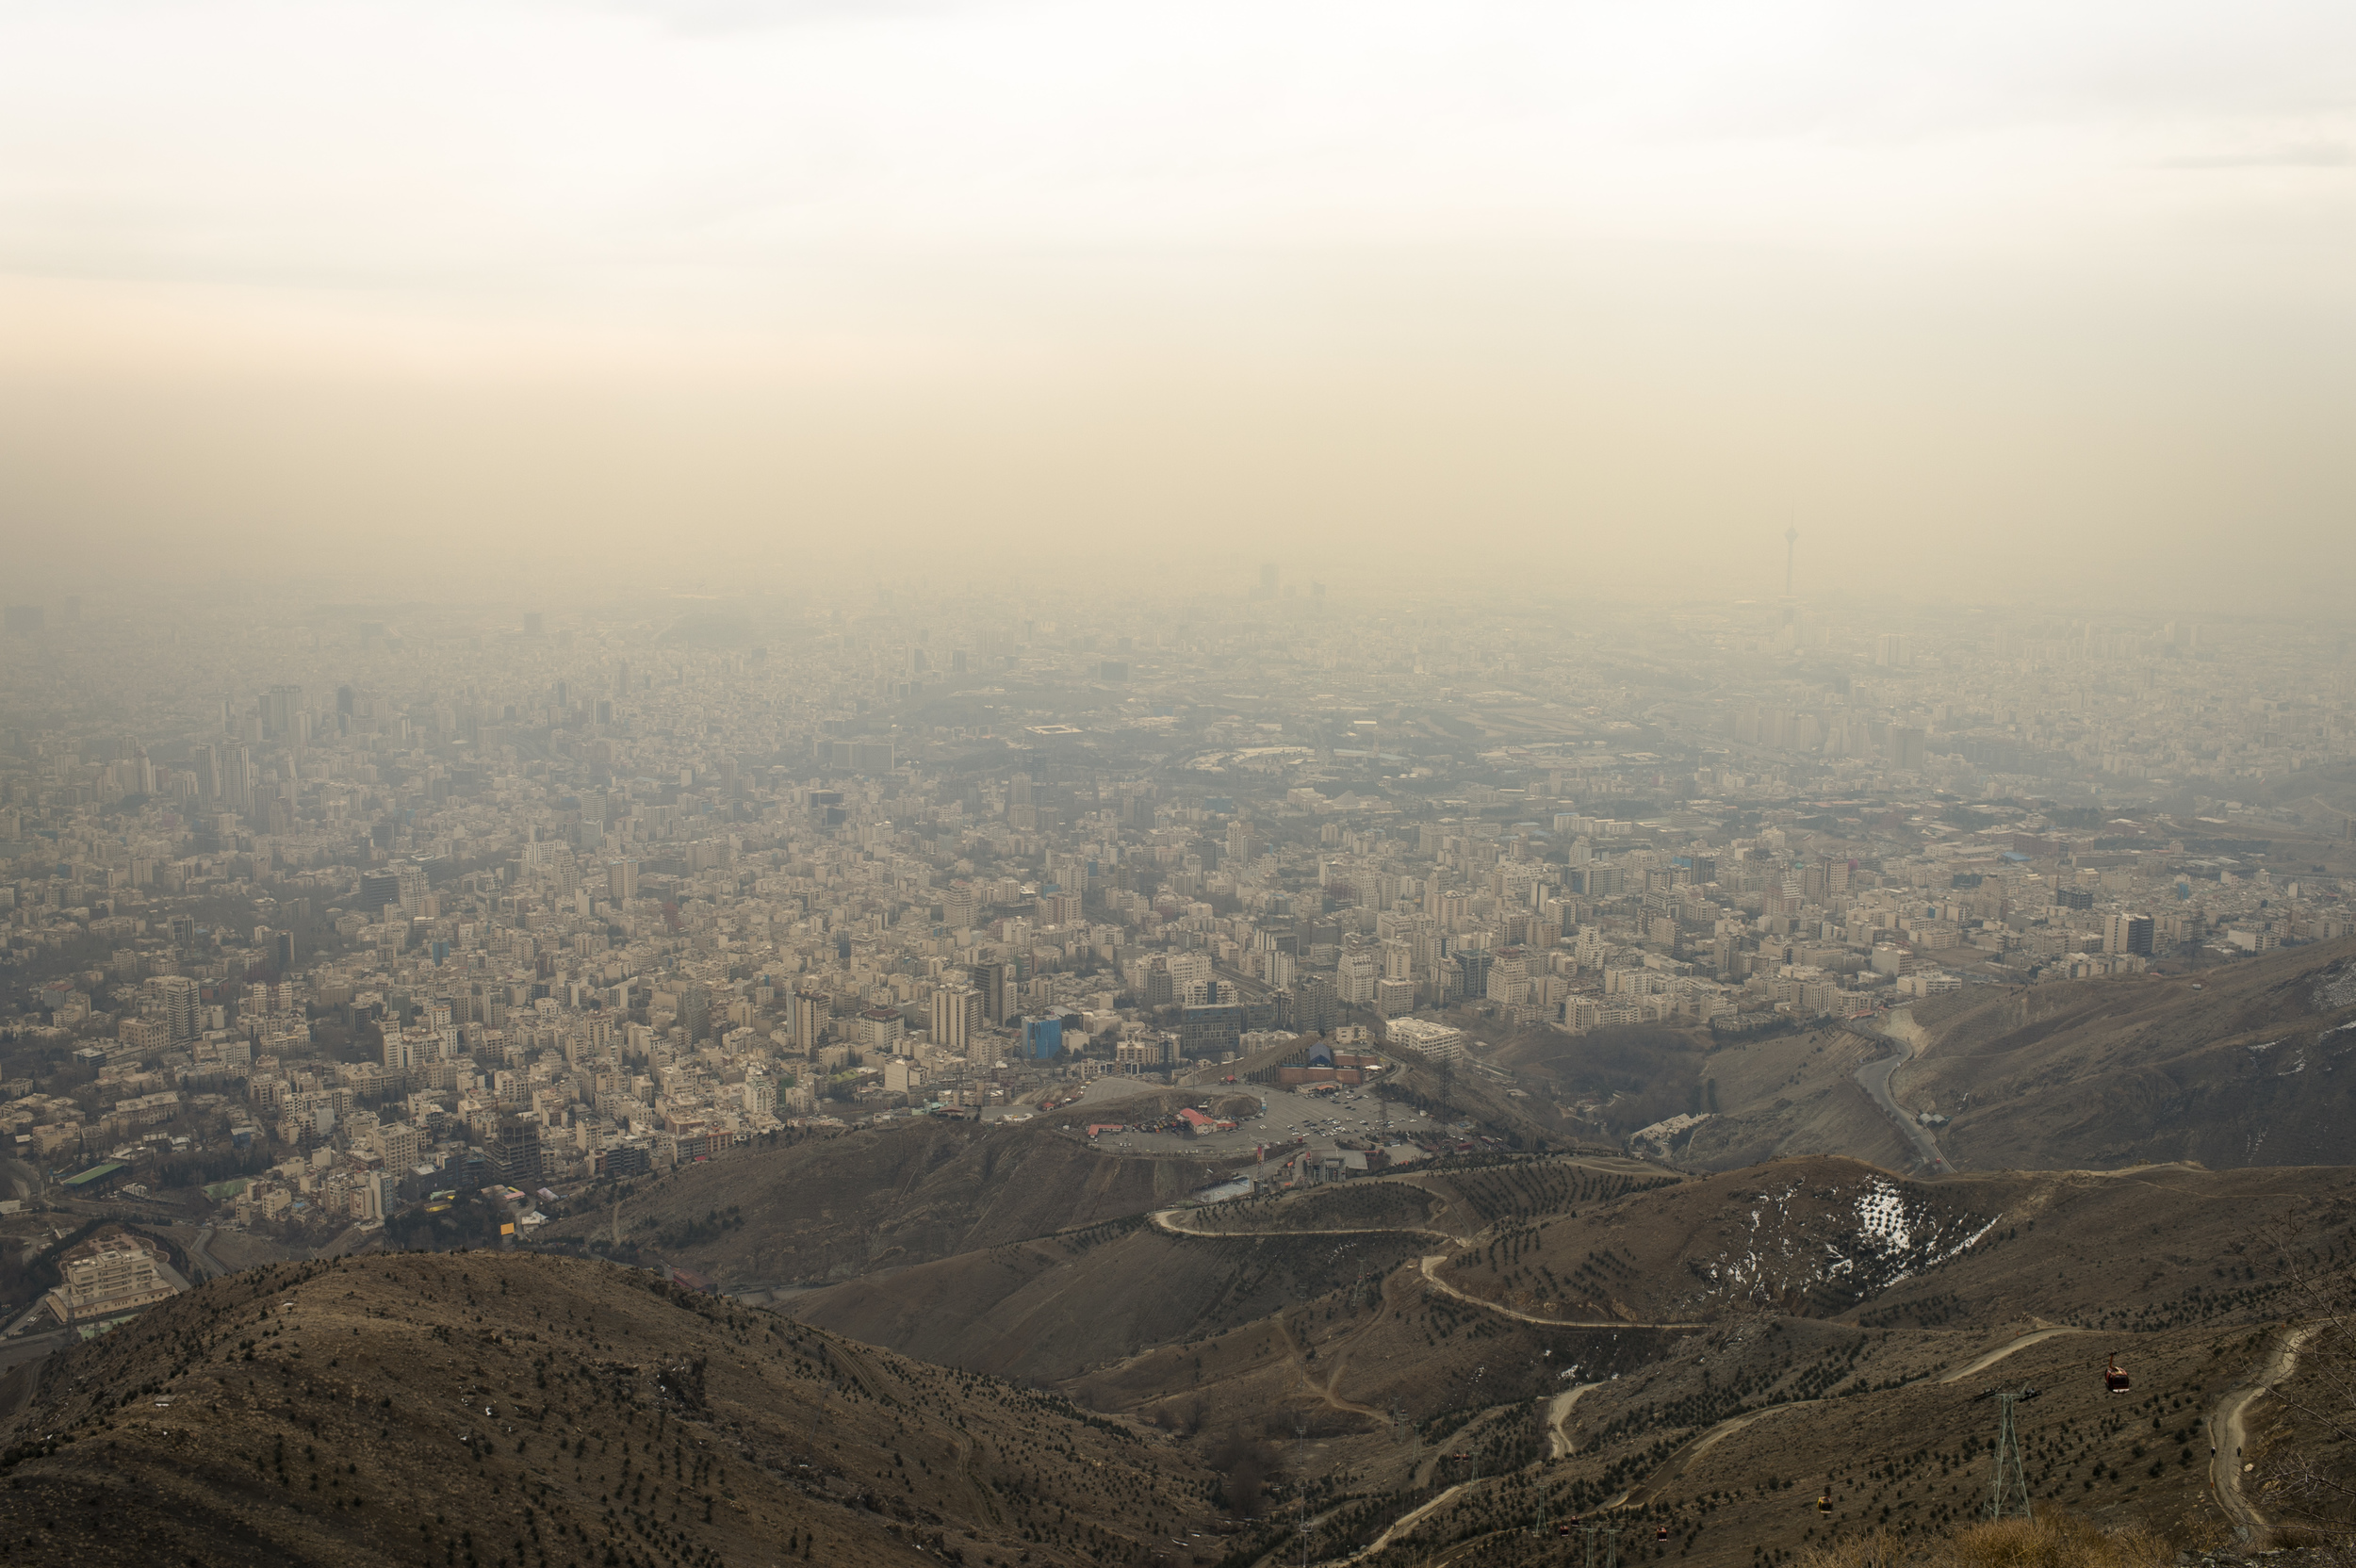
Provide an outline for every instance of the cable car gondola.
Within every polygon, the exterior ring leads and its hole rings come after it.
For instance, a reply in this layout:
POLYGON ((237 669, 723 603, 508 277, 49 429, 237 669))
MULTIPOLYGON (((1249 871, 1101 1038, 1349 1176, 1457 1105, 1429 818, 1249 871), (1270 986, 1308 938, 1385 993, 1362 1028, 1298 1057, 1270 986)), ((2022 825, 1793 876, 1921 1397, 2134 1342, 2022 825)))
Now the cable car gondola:
POLYGON ((2115 1352, 2109 1356, 2104 1376, 2104 1383, 2107 1392, 2114 1395, 2123 1395, 2131 1392, 2131 1381, 2129 1374, 2117 1365, 2115 1352))
POLYGON ((1665 1524, 1659 1527, 1656 1533, 1656 1542, 1666 1543, 1670 1538, 1671 1533, 1669 1528, 1665 1524))
POLYGON ((1816 1509, 1820 1515, 1828 1516, 1833 1512, 1833 1503, 1828 1490, 1820 1494, 1816 1501, 1816 1509))

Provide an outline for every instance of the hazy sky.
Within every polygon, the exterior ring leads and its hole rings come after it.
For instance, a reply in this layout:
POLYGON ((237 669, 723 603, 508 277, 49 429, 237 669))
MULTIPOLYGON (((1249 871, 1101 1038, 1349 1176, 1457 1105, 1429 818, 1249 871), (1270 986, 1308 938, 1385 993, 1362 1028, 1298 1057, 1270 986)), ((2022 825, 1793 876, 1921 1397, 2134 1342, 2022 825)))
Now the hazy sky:
POLYGON ((1673 595, 1772 589, 1788 520, 1821 589, 2328 604, 2356 573, 2356 7, 2320 4, 127 4, 17 0, 0 8, 0 533, 24 581, 92 587, 115 570, 350 572, 482 593, 522 571, 606 585, 854 567, 934 580, 1153 564, 1223 574, 1266 555, 1345 587, 1427 570, 1673 595))

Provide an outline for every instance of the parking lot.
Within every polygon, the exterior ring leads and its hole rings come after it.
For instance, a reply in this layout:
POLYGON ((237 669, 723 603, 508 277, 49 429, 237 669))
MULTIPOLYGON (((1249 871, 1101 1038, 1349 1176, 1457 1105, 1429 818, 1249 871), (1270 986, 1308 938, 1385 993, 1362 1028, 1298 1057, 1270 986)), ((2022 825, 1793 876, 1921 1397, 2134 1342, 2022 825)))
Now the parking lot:
MULTIPOLYGON (((1214 1104, 1223 1098, 1246 1094, 1266 1105, 1263 1114, 1240 1120, 1235 1131, 1197 1136, 1179 1132, 1103 1134, 1095 1142, 1107 1152, 1189 1156, 1232 1161, 1234 1171, 1256 1176, 1265 1175, 1301 1148, 1320 1152, 1333 1151, 1341 1138, 1372 1139, 1378 1146, 1419 1137, 1432 1140, 1445 1130, 1411 1106, 1389 1104, 1386 1133, 1383 1104, 1367 1087, 1345 1086, 1318 1095, 1301 1095, 1275 1085, 1202 1085, 1186 1091, 1188 1104, 1214 1104), (1266 1148, 1268 1169, 1253 1166, 1254 1149, 1266 1148)), ((1107 1077, 1095 1080, 1076 1102, 1107 1122, 1123 1121, 1122 1102, 1167 1090, 1166 1086, 1144 1080, 1107 1077)))

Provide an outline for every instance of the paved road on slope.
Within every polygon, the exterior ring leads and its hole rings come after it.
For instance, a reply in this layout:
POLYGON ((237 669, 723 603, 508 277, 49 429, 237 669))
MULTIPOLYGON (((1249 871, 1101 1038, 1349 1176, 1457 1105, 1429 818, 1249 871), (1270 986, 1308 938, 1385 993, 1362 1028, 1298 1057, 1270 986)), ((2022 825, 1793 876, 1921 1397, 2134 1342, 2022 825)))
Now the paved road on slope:
POLYGON ((1911 1058, 1902 1050, 1894 1054, 1870 1062, 1857 1070, 1854 1078, 1889 1118, 1915 1152, 1918 1159, 1932 1175, 1953 1173, 1932 1135, 1904 1112, 1891 1095, 1889 1085, 1895 1070, 1911 1058))
POLYGON ((2266 1521, 2243 1494, 2245 1415, 2250 1405, 2292 1374, 2300 1348, 2315 1331, 2305 1329, 2287 1331, 2249 1380, 2225 1394, 2206 1423, 2214 1450, 2209 1473, 2214 1494, 2233 1523, 2256 1532, 2265 1530, 2266 1521))

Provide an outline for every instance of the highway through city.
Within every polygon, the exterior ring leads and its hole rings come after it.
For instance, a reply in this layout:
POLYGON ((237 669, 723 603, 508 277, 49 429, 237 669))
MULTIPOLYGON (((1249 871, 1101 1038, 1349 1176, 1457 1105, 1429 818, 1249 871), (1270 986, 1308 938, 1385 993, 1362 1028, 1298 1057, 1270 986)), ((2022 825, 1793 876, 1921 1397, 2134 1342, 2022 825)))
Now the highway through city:
POLYGON ((188 1244, 187 1252, 199 1282, 205 1279, 220 1277, 233 1271, 215 1257, 209 1250, 209 1244, 216 1231, 214 1226, 205 1225, 188 1244))

